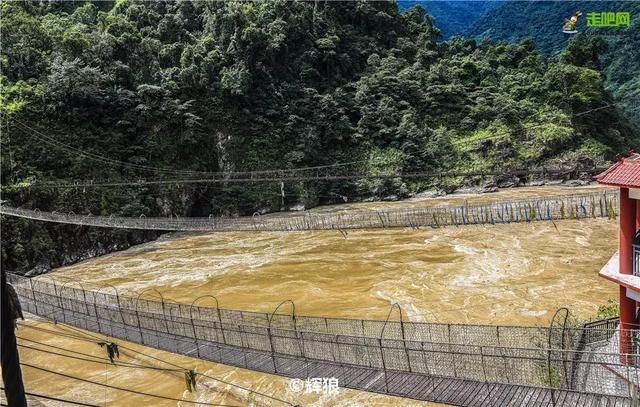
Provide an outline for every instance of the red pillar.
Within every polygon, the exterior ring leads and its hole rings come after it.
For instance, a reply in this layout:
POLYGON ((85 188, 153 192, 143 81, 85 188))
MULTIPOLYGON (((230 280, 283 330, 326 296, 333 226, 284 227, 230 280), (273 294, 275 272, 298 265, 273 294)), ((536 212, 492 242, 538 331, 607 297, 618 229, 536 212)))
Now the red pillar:
MULTIPOLYGON (((619 272, 622 274, 633 274, 633 251, 632 246, 636 229, 636 201, 629 198, 629 192, 628 188, 620 188, 619 244, 619 272)), ((620 311, 620 353, 632 353, 632 347, 630 333, 626 330, 635 328, 635 323, 636 305, 635 301, 627 297, 625 287, 621 286, 619 295, 620 311)), ((622 362, 626 364, 626 360, 622 356, 622 362)))

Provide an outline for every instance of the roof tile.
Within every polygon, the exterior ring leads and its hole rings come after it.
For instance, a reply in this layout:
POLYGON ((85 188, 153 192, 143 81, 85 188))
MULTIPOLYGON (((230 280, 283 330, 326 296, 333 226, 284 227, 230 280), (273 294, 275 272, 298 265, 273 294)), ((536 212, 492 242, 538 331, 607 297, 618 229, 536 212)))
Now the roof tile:
POLYGON ((596 176, 595 178, 599 183, 609 185, 624 187, 640 188, 640 154, 634 152, 630 157, 624 158, 602 173, 596 176))

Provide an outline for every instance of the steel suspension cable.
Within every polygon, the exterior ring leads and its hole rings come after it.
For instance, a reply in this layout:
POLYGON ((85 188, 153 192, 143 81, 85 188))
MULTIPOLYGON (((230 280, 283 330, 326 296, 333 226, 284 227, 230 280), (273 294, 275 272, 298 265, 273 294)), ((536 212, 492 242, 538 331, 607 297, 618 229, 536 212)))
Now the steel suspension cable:
POLYGON ((251 183, 297 181, 333 181, 359 179, 386 179, 403 178, 438 179, 444 177, 467 177, 480 176, 519 175, 524 176, 536 174, 560 174, 575 171, 585 172, 590 171, 596 172, 605 170, 610 165, 588 169, 568 168, 546 168, 510 169, 475 171, 432 171, 408 173, 374 174, 355 173, 342 175, 274 177, 264 178, 237 178, 228 180, 217 178, 198 178, 151 180, 125 181, 101 182, 84 181, 75 183, 63 182, 41 182, 27 186, 31 188, 35 187, 40 188, 82 188, 162 185, 204 184, 215 183, 251 183))
MULTIPOLYGON (((99 405, 86 403, 85 402, 75 401, 60 398, 41 394, 30 392, 25 392, 26 395, 37 398, 41 398, 47 400, 55 401, 67 404, 79 406, 94 407, 100 407, 99 405)), ((0 390, 4 390, 4 387, 0 387, 0 390)), ((6 405, 5 403, 1 405, 6 405)))
POLYGON ((120 166, 133 169, 153 171, 160 173, 173 174, 184 174, 218 176, 226 176, 238 174, 246 175, 251 174, 262 174, 286 172, 313 170, 338 167, 346 166, 362 162, 362 160, 329 164, 317 166, 302 167, 285 169, 260 170, 256 171, 228 172, 197 171, 191 170, 180 170, 129 163, 86 151, 82 149, 63 143, 16 119, 13 120, 19 126, 22 131, 29 130, 33 137, 48 144, 58 148, 70 151, 90 159, 99 161, 107 164, 120 166))
MULTIPOLYGON (((311 167, 304 167, 292 169, 282 169, 242 172, 214 172, 183 170, 178 170, 128 163, 85 151, 81 149, 65 144, 16 119, 13 120, 20 126, 38 135, 33 136, 44 142, 59 148, 65 149, 98 161, 109 164, 122 166, 135 169, 142 169, 173 174, 182 174, 218 176, 225 178, 229 176, 240 175, 263 174, 276 174, 284 172, 300 171, 318 169, 339 167, 369 161, 367 160, 362 160, 311 167)), ((514 132, 511 130, 500 133, 493 134, 490 136, 453 142, 462 144, 497 138, 514 132)), ((613 107, 620 103, 613 103, 570 115, 569 117, 580 117, 598 111, 613 107)), ((527 130, 547 125, 549 123, 540 123, 523 128, 527 130)), ((163 182, 159 180, 145 182, 148 184, 163 182)), ((416 153, 407 155, 407 158, 414 157, 416 153)), ((177 181, 166 181, 166 183, 174 183, 177 181)), ((90 182, 82 186, 91 186, 90 182)), ((426 149, 418 152, 419 153, 427 151, 426 149)), ((199 180, 194 180, 191 182, 196 182, 199 180)), ((129 183, 134 185, 137 183, 129 183)))
MULTIPOLYGON (((42 331, 48 333, 94 343, 102 342, 106 342, 106 340, 94 333, 83 331, 67 324, 63 325, 67 328, 79 332, 78 336, 75 335, 65 334, 55 331, 39 327, 34 327, 24 323, 20 323, 19 325, 42 331)), ((195 372, 200 376, 228 385, 238 388, 242 390, 262 396, 288 405, 293 406, 294 404, 285 400, 251 389, 199 372, 195 372)), ((158 357, 153 356, 146 353, 126 346, 119 342, 118 347, 140 355, 176 368, 174 371, 185 371, 192 370, 158 357)))
POLYGON ((192 404, 201 405, 220 407, 242 407, 237 405, 221 404, 211 403, 199 401, 194 401, 176 398, 138 391, 102 383, 97 382, 90 380, 49 369, 30 364, 22 361, 20 365, 30 368, 78 381, 104 387, 114 390, 121 391, 143 396, 167 400, 192 404))

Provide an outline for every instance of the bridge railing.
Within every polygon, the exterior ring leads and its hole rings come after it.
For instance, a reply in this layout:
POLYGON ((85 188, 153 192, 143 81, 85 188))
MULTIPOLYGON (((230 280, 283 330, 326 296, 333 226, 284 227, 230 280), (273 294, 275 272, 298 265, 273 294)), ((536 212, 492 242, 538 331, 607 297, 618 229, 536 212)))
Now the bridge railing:
POLYGON ((611 191, 587 193, 515 200, 499 201, 471 204, 373 210, 359 210, 331 213, 325 213, 309 211, 302 214, 278 214, 263 216, 228 218, 170 218, 99 216, 67 214, 1 206, 0 210, 2 214, 52 222, 102 227, 151 230, 180 231, 277 231, 342 230, 378 228, 435 227, 528 222, 534 221, 607 217, 616 217, 618 203, 618 194, 611 191))
MULTIPOLYGON (((564 369, 576 352, 558 349, 517 348, 486 346, 467 344, 452 344, 368 338, 230 324, 212 322, 171 320, 166 319, 159 324, 156 314, 123 310, 125 323, 108 321, 85 314, 87 308, 78 308, 79 312, 53 305, 39 303, 44 314, 71 325, 149 346, 184 354, 193 354, 195 348, 199 358, 216 358, 210 354, 213 345, 218 344, 260 352, 274 357, 273 373, 283 373, 275 361, 275 356, 284 356, 298 359, 323 361, 391 371, 399 371, 495 383, 512 384, 563 389, 567 388, 564 369)), ((574 367, 583 371, 583 387, 570 389, 584 392, 620 395, 621 387, 616 375, 611 371, 619 371, 637 384, 636 372, 621 364, 618 353, 584 352, 587 356, 574 367)), ((37 303, 26 300, 26 310, 32 311, 37 303)), ((239 362, 250 368, 250 361, 239 362)))
MULTIPOLYGON (((625 380, 638 385, 637 371, 620 363, 620 356, 615 345, 617 332, 611 332, 611 347, 602 352, 547 347, 534 342, 524 346, 485 345, 481 336, 476 343, 472 335, 451 340, 415 340, 404 338, 385 338, 307 331, 295 325, 292 318, 289 326, 249 325, 251 321, 217 319, 213 314, 201 319, 183 315, 179 307, 168 308, 163 301, 152 301, 144 308, 122 306, 132 298, 120 296, 116 298, 98 296, 106 301, 96 300, 96 292, 52 284, 54 293, 38 291, 25 279, 11 277, 26 310, 46 318, 115 337, 170 351, 216 360, 212 349, 222 345, 268 355, 272 358, 274 373, 283 374, 277 363, 278 356, 310 361, 321 361, 389 371, 399 371, 488 382, 565 389, 604 394, 626 395, 625 380)), ((234 364, 249 367, 250 362, 245 360, 234 364)), ((205 313, 216 313, 216 309, 202 308, 205 313)))
POLYGON ((600 342, 603 347, 618 329, 613 323, 585 328, 580 327, 552 328, 541 326, 520 326, 393 321, 307 316, 284 314, 273 314, 178 303, 159 298, 161 294, 147 293, 158 299, 118 295, 115 289, 86 290, 73 284, 60 284, 41 278, 31 279, 10 274, 10 279, 22 294, 32 299, 38 298, 40 302, 97 317, 99 312, 101 317, 110 321, 132 323, 136 321, 135 314, 146 315, 149 328, 167 331, 170 322, 178 322, 188 325, 190 320, 223 324, 265 327, 270 326, 277 329, 296 330, 336 335, 441 343, 464 344, 473 343, 488 346, 523 347, 546 347, 550 335, 563 335, 566 349, 576 349, 581 338, 587 338, 588 343, 600 342))
MULTIPOLYGON (((296 315, 294 323, 292 315, 276 314, 271 317, 271 326, 275 328, 301 330, 338 335, 360 336, 373 338, 396 339, 451 343, 475 343, 494 346, 516 346, 526 347, 543 344, 547 341, 548 327, 531 327, 423 322, 389 321, 303 316, 296 315)), ((165 326, 164 320, 189 320, 193 318, 202 321, 268 327, 271 314, 248 311, 208 307, 120 295, 113 289, 102 289, 98 291, 86 290, 71 284, 57 284, 42 278, 30 279, 13 275, 11 279, 18 288, 26 288, 25 294, 31 298, 35 295, 40 301, 95 316, 99 309, 103 317, 113 321, 123 322, 125 315, 122 310, 146 312, 156 326, 165 326)))

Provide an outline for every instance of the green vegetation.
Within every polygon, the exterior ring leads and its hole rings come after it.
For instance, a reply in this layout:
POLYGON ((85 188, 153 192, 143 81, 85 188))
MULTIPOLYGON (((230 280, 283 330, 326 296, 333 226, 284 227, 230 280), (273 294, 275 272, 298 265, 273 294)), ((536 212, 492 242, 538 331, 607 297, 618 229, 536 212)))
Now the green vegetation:
MULTIPOLYGON (((283 206, 279 184, 196 184, 93 189, 44 187, 37 182, 68 180, 133 180, 177 176, 97 161, 84 154, 52 147, 19 126, 18 121, 74 148, 132 164, 193 171, 235 171, 301 167, 356 161, 368 171, 420 171, 545 165, 560 161, 605 161, 634 145, 634 132, 615 107, 580 116, 573 115, 614 102, 597 67, 602 46, 596 38, 577 36, 558 59, 545 57, 531 41, 496 45, 458 38, 438 43, 439 32, 421 7, 401 13, 394 2, 116 2, 3 2, 2 57, 2 194, 10 204, 50 210, 135 216, 193 216, 249 214, 259 210, 279 210, 283 206)), ((38 263, 58 265, 153 237, 139 233, 100 231, 3 219, 2 265, 10 269, 27 269, 38 263)), ((433 181, 386 181, 298 182, 285 184, 284 207, 342 201, 340 197, 399 196, 433 186, 433 181)))
POLYGON ((623 109, 636 125, 640 124, 640 109, 636 109, 640 103, 640 50, 638 46, 640 42, 640 2, 634 1, 543 1, 529 2, 507 1, 487 11, 483 16, 476 19, 464 35, 469 37, 494 41, 518 42, 528 38, 533 39, 538 47, 547 54, 558 55, 566 48, 573 48, 576 56, 589 57, 593 56, 589 49, 580 49, 582 44, 588 44, 587 38, 595 40, 600 34, 598 54, 603 55, 600 61, 594 58, 590 67, 603 70, 606 77, 605 85, 622 104, 623 109), (588 12, 621 11, 629 12, 632 20, 631 28, 588 28, 586 20, 588 12), (561 32, 563 20, 574 14, 577 10, 581 10, 583 15, 578 22, 577 30, 584 34, 583 38, 568 45, 571 37, 561 32))
POLYGON ((617 301, 611 299, 607 300, 607 304, 599 306, 598 311, 597 309, 596 319, 604 319, 614 317, 619 317, 619 307, 617 301))
POLYGON ((452 36, 464 34, 474 22, 478 20, 490 10, 500 5, 503 1, 495 0, 488 1, 474 0, 437 1, 421 0, 407 1, 401 0, 398 3, 398 7, 403 11, 419 6, 425 9, 428 14, 434 17, 435 24, 440 31, 443 39, 446 39, 452 36))

